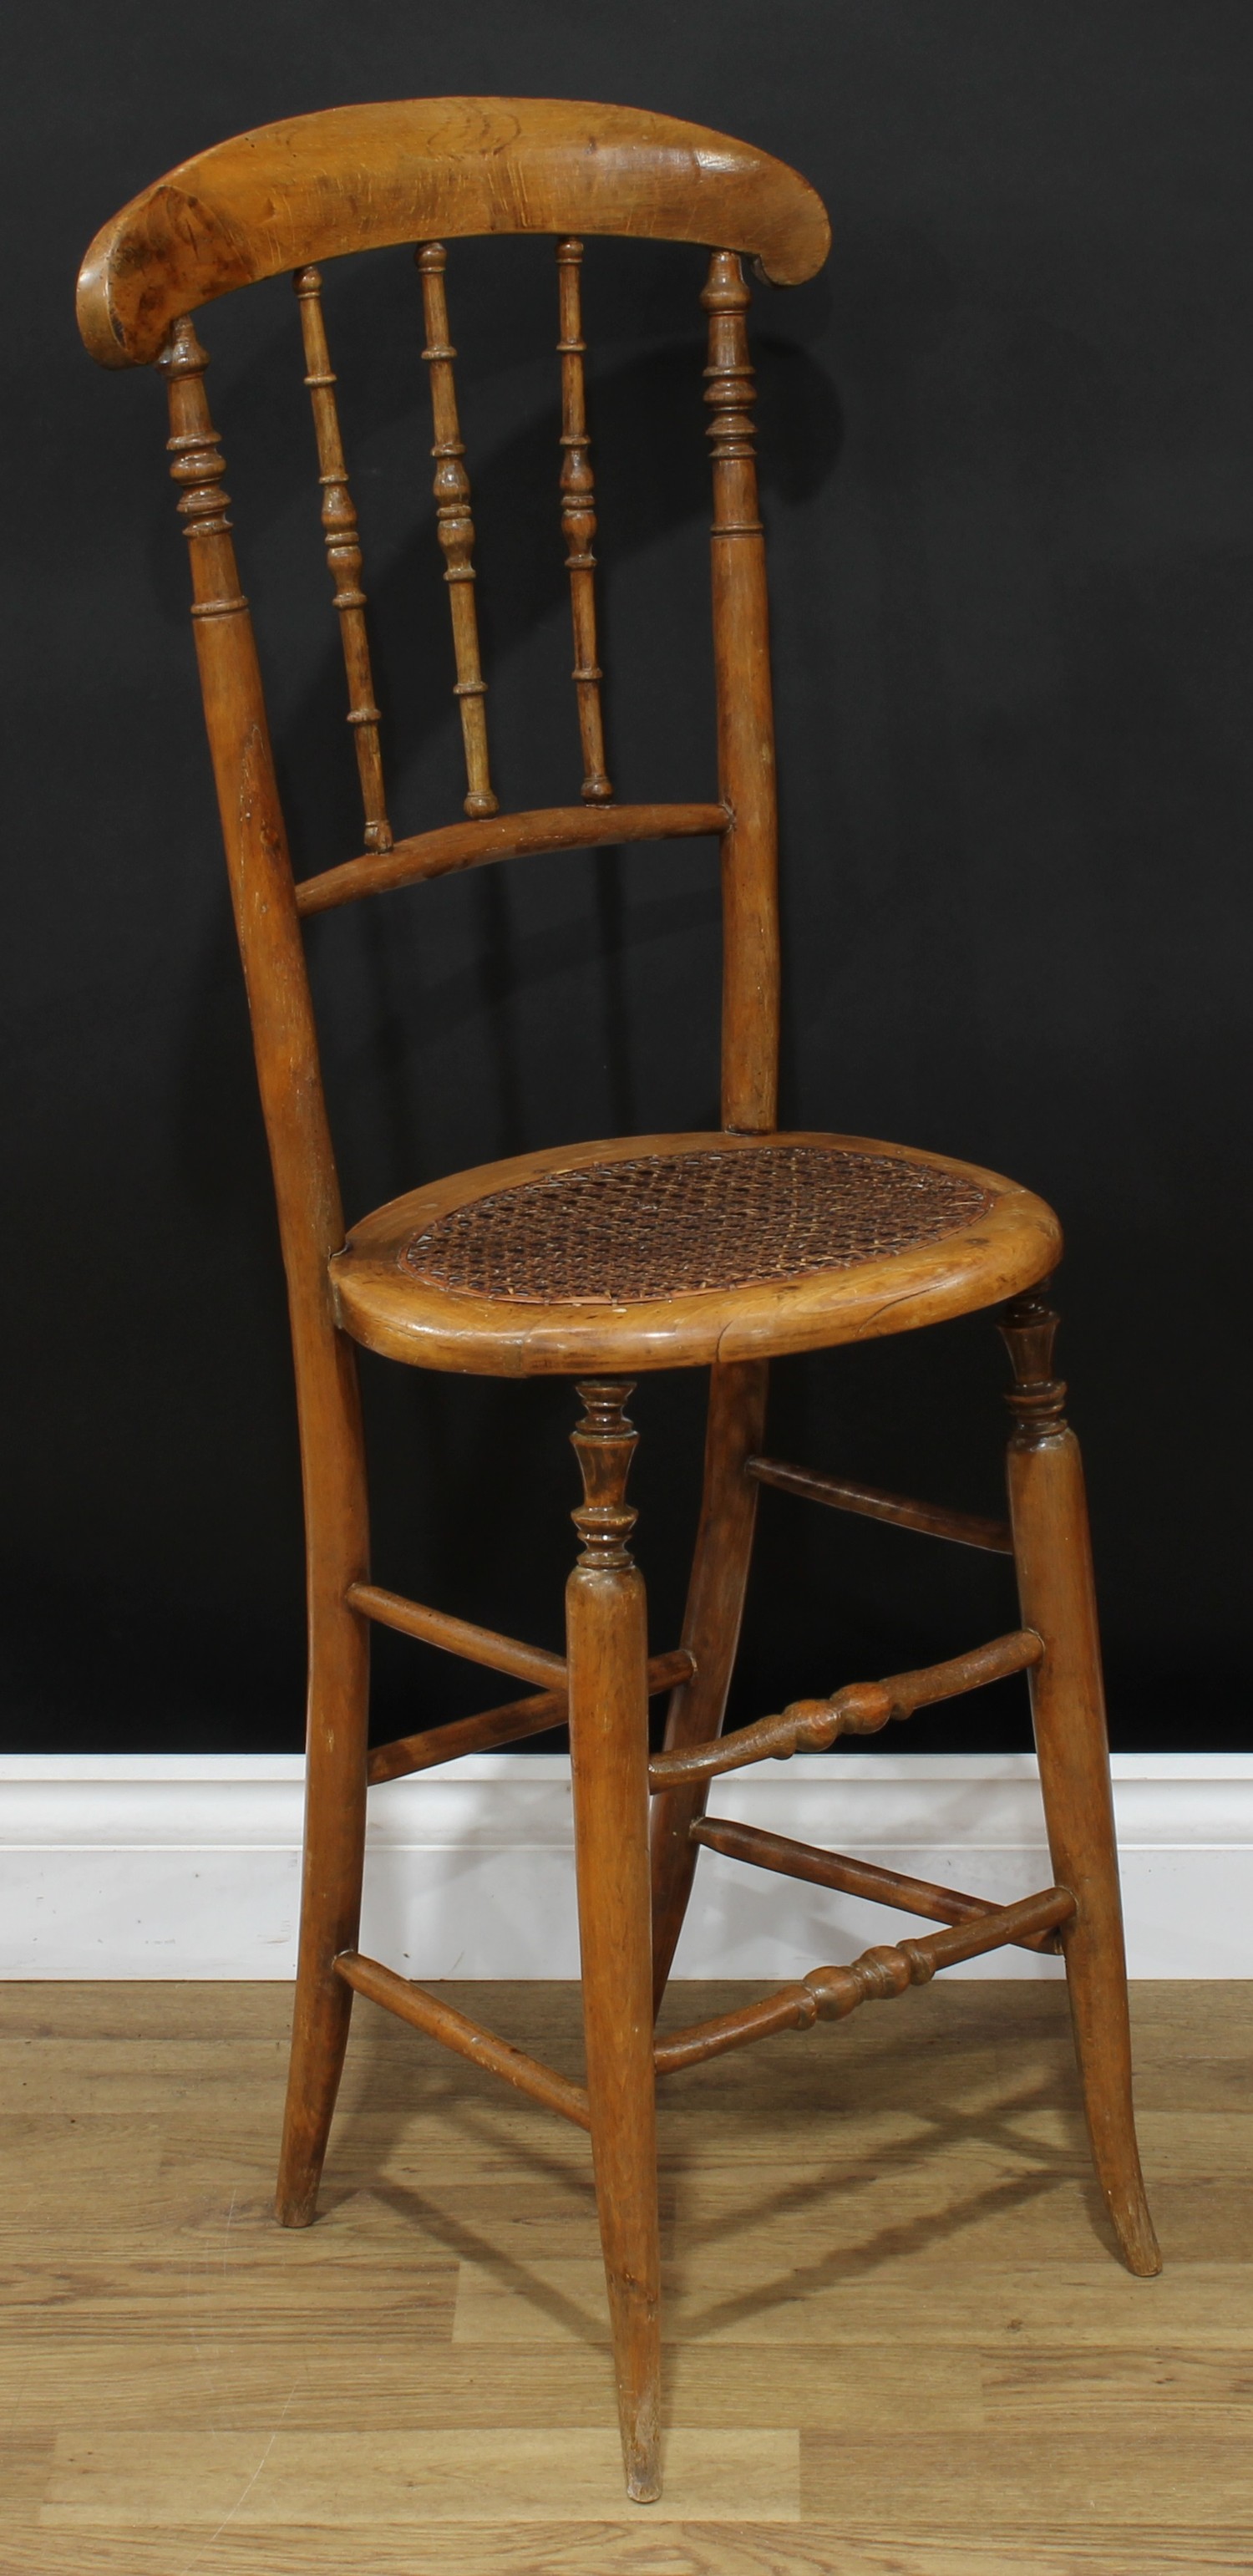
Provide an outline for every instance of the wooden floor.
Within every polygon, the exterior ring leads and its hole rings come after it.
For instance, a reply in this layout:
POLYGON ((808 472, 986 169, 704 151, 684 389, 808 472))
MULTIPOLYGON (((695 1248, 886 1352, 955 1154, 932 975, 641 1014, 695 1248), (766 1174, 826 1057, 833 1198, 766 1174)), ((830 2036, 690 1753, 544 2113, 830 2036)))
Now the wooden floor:
MULTIPOLYGON (((1233 1984, 1143 1986, 1135 1993, 1142 2142, 1167 2271, 1156 2283, 1133 2281, 1117 2262, 1089 2180, 1060 1985, 950 1982, 805 2037, 784 2037, 669 2082, 662 2092, 662 2186, 669 2275, 666 2498, 653 2508, 627 2506, 621 2485, 586 2139, 360 2002, 319 2224, 305 2234, 280 2233, 269 2216, 289 1995, 272 1985, 12 1986, 1 1989, 6 2316, 0 2395, 1 2576, 555 2576, 1092 2576, 1253 2567, 1253 1989, 1233 1984)), ((455 1988, 455 1999, 572 2072, 579 2062, 572 1988, 455 1988)), ((719 2008, 746 1990, 685 1987, 673 2018, 719 2008)))

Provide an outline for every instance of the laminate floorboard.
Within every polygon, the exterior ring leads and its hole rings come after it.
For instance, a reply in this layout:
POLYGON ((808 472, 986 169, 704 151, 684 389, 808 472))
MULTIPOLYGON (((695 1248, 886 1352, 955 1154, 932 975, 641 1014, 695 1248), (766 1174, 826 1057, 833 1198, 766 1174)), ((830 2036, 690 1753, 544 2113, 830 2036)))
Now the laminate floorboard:
MULTIPOLYGON (((1060 1984, 974 1981, 936 1985, 833 2031, 783 2036, 661 2087, 661 2184, 667 2292, 667 2485, 658 2507, 623 2499, 587 2140, 360 2002, 317 2226, 286 2234, 270 2218, 290 1995, 275 1985, 9 1985, 0 1990, 0 2491, 0 2576, 1105 2576, 1253 2570, 1253 1990, 1226 1983, 1142 1985, 1133 1992, 1142 2147, 1167 2268, 1159 2282, 1135 2282, 1118 2264, 1089 2168, 1060 1984)), ((576 1990, 522 1985, 450 1990, 455 2001, 565 2071, 580 2071, 576 1990)), ((748 1988, 679 1988, 666 2016, 675 2023, 728 2007, 748 1988)))

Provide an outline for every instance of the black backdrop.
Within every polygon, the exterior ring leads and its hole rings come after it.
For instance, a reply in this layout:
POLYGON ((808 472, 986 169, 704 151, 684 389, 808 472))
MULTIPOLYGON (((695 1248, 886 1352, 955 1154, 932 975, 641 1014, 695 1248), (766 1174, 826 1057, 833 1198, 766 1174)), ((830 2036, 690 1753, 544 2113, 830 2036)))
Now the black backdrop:
MULTIPOLYGON (((898 1138, 1005 1168, 1054 1199, 1068 1228, 1063 1359, 1090 1471, 1116 1745, 1247 1744, 1243 1645, 1250 1533, 1240 1458, 1249 1181, 1245 1116, 1253 597, 1245 8, 1167 0, 920 0, 579 1, 218 0, 210 18, 142 0, 41 0, 5 49, 7 560, 17 580, 4 621, 10 914, 5 1024, 18 1078, 6 1192, 6 1742, 11 1749, 283 1749, 300 1741, 302 1636, 298 1477, 281 1274, 197 701, 158 385, 96 371, 73 331, 72 278, 97 224, 170 163, 246 125, 346 100, 451 91, 559 94, 640 102, 745 134, 803 169, 830 205, 836 248, 822 279, 756 300, 761 436, 775 603, 789 971, 784 1117, 898 1138)), ((567 1137, 716 1121, 716 892, 703 846, 533 862, 393 898, 319 925, 312 944, 350 1212, 440 1169, 567 1137)), ((602 244, 586 262, 613 773, 622 794, 708 793, 712 780, 697 253, 602 244)), ((552 276, 546 245, 464 245, 450 259, 499 785, 510 804, 567 796, 578 779, 556 514, 552 276)), ((452 1384, 366 1362, 381 1578, 554 1644, 571 1541, 570 1390, 452 1384)), ((299 865, 319 866, 359 845, 290 288, 279 281, 204 316, 246 587, 256 603, 299 865)), ((335 272, 327 298, 377 621, 400 828, 459 812, 446 616, 433 539, 415 278, 402 251, 335 272)), ((767 1496, 738 1697, 744 1713, 969 1643, 1009 1622, 1001 1565, 767 1496)), ((972 1507, 997 1507, 1003 1359, 986 1318, 778 1370, 774 1448, 972 1507)), ((667 1376, 640 1387, 639 1540, 662 1644, 673 1642, 699 1479, 700 1380, 667 1376)), ((477 1676, 384 1639, 377 1687, 382 1731, 482 1703, 477 1676)), ((917 1745, 1025 1742, 1018 1685, 914 1724, 917 1745)))

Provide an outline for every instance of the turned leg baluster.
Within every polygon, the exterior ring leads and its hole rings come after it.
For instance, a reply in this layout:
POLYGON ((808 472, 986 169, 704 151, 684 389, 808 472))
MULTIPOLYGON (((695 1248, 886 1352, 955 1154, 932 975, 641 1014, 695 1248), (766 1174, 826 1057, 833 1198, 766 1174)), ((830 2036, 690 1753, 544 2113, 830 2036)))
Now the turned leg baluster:
POLYGON ((587 2078, 599 2220, 611 2319, 624 2457, 629 2494, 642 2503, 659 2495, 660 2297, 648 1860, 647 1638, 644 1585, 625 1544, 636 1518, 623 1499, 636 1436, 623 1410, 630 1382, 597 1381, 579 1384, 585 1416, 572 1436, 584 1484, 585 1504, 572 1515, 584 1544, 568 1583, 566 1600, 571 1752, 587 2078))

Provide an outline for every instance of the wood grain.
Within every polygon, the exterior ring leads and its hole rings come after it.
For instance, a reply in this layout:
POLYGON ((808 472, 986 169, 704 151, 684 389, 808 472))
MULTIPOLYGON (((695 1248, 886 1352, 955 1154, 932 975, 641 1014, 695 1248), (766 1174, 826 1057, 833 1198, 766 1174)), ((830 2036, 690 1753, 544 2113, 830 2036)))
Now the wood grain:
MULTIPOLYGON (((662 2092, 658 2139, 669 2320, 667 2487, 661 2503, 626 2520, 587 2140, 381 2015, 361 2012, 349 2049, 320 2223, 296 2236, 272 2228, 267 2195, 289 1999, 286 1987, 7 1986, 0 2039, 0 2126, 0 2394, 5 2576, 343 2576, 347 2561, 380 2576, 923 2576, 1178 2576, 1248 2567, 1248 2407, 1253 2378, 1253 2250, 1238 2215, 1247 2172, 1248 1988, 1183 1984, 1133 1989, 1142 2134, 1169 2266, 1158 2283, 1139 2283, 1109 2259, 1103 2199, 1093 2187, 1061 1986, 975 1983, 922 1989, 904 2005, 919 2043, 902 2062, 898 2017, 870 2015, 728 2058, 662 2092)), ((455 1986, 437 1991, 558 2068, 577 2070, 580 2042, 575 1988, 455 1986)), ((662 2024, 731 2009, 752 1990, 726 1985, 676 1989, 662 2024)))
POLYGON ((250 282, 356 250, 433 238, 522 231, 574 236, 615 232, 728 247, 754 257, 775 284, 795 283, 814 274, 826 258, 831 236, 821 200, 795 172, 756 148, 698 125, 644 111, 565 100, 446 97, 335 108, 253 130, 191 158, 145 189, 100 230, 85 257, 78 288, 78 325, 93 356, 106 367, 151 363, 175 317, 250 282))
MULTIPOLYGON (((248 2434, 218 2435, 196 2485, 196 2519, 211 2532, 228 2516, 235 2530, 264 2536, 276 2528, 359 2532, 362 2524, 411 2532, 431 2518, 467 2526, 639 2519, 629 2498, 611 2493, 618 2474, 615 2434, 572 2429, 388 2431, 387 2433, 278 2431, 264 2449, 248 2434)), ((40 2519, 45 2529, 77 2529, 84 2523, 132 2529, 141 2510, 147 2527, 187 2529, 186 2441, 157 2435, 60 2442, 48 2473, 40 2519)), ((799 2435, 792 2432, 683 2432, 668 2445, 669 2518, 718 2524, 749 2519, 785 2524, 799 2519, 799 2435)))

